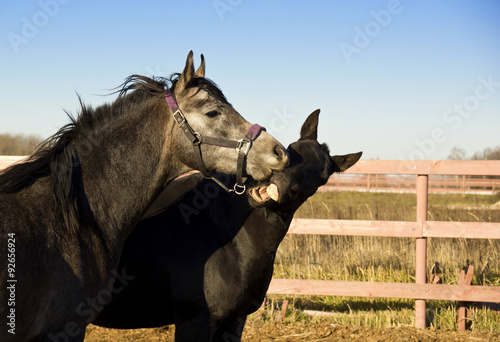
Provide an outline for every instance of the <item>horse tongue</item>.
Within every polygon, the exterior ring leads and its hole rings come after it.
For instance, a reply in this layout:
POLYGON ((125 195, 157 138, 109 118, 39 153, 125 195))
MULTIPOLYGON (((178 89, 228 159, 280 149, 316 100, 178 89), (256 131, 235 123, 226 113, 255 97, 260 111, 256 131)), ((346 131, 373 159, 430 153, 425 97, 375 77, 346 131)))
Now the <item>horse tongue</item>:
POLYGON ((279 198, 279 191, 277 185, 273 183, 272 183, 267 187, 266 191, 270 198, 277 202, 279 198))
POLYGON ((257 190, 261 201, 264 202, 268 200, 269 198, 268 193, 267 195, 266 189, 265 187, 261 187, 257 190))

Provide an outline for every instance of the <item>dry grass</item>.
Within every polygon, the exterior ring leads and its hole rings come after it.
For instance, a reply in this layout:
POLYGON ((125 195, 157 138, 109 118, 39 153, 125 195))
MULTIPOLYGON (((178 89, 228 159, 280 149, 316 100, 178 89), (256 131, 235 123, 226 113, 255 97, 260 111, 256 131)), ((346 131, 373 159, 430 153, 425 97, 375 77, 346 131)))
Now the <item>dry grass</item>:
MULTIPOLYGON (((383 282, 414 282, 415 264, 415 240, 408 238, 391 238, 336 236, 290 235, 285 238, 278 251, 275 266, 274 277, 283 278, 374 281, 383 282)), ((293 321, 309 320, 332 321, 339 324, 353 324, 372 327, 389 327, 414 324, 414 304, 413 300, 348 298, 336 297, 294 297, 287 318, 293 321), (334 317, 308 317, 301 312, 309 308, 338 312, 334 317)), ((414 221, 416 216, 416 199, 414 194, 366 193, 349 192, 321 192, 312 197, 300 208, 295 217, 316 218, 414 221)), ((476 266, 472 285, 500 286, 500 240, 450 239, 428 238, 428 271, 437 274, 445 284, 457 284, 460 271, 470 265, 476 266)), ((429 198, 429 208, 428 215, 430 220, 500 222, 500 209, 493 205, 500 200, 500 196, 431 194, 429 198)), ((428 301, 429 326, 441 329, 456 329, 456 302, 428 301)), ((469 324, 472 329, 500 331, 500 316, 497 312, 488 308, 477 307, 472 310, 473 314, 469 324)), ((279 303, 283 297, 273 296, 273 300, 279 303)), ((256 315, 261 319, 267 318, 256 315)))
MULTIPOLYGON (((442 301, 427 301, 428 330, 415 329, 414 301, 402 299, 298 296, 271 296, 269 303, 248 318, 243 337, 245 341, 470 341, 498 341, 500 337, 500 313, 489 308, 473 307, 469 321, 471 332, 457 332, 457 303, 442 301), (306 310, 332 312, 330 316, 308 315, 306 310), (290 302, 282 317, 284 299, 290 302)), ((287 236, 279 248, 275 266, 275 277, 321 279, 402 282, 414 282, 415 243, 412 239, 335 236, 287 236)), ((317 194, 304 204, 295 217, 314 218, 399 220, 414 221, 416 206, 415 195, 342 192, 327 192, 317 194)), ((459 271, 472 263, 476 268, 473 284, 500 286, 500 240, 428 239, 428 270, 439 274, 444 283, 457 284, 459 271), (432 268, 436 262, 440 266, 432 268)), ((429 217, 435 220, 478 221, 500 222, 500 208, 488 209, 500 200, 500 196, 430 195, 429 217)), ((87 330, 86 341, 173 341, 174 326, 153 329, 121 330, 105 329, 91 325, 87 330)))

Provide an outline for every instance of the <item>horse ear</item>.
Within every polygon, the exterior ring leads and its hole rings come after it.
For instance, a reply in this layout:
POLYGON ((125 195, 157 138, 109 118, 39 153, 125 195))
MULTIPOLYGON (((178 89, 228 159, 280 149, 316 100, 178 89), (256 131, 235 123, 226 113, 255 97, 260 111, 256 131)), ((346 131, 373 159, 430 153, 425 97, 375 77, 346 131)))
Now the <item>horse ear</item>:
POLYGON ((200 78, 204 78, 205 76, 205 61, 204 56, 205 55, 201 54, 201 63, 194 75, 196 77, 200 78))
POLYGON ((321 109, 317 109, 308 116, 301 129, 301 135, 299 140, 303 140, 310 139, 317 140, 317 131, 318 121, 320 110, 321 109))
POLYGON ((334 163, 334 172, 342 172, 346 170, 353 165, 359 160, 362 155, 362 152, 357 152, 359 153, 355 153, 344 155, 340 155, 332 156, 331 158, 333 159, 334 163))
POLYGON ((177 85, 179 91, 185 89, 187 85, 194 75, 194 74, 193 51, 191 50, 188 55, 186 60, 186 64, 184 69, 182 73, 179 78, 177 85))

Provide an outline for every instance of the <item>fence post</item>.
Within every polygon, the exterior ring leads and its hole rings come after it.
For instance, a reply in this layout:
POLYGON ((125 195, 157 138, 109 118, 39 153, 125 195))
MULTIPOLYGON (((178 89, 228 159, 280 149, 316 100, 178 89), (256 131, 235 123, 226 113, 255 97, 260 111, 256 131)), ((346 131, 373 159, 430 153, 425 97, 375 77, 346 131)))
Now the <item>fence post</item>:
MULTIPOLYGON (((458 310, 458 331, 466 331, 466 325, 468 317, 468 303, 464 302, 459 302, 458 305, 459 309, 458 310)), ((471 285, 472 279, 473 277, 474 267, 471 265, 468 266, 467 274, 465 274, 465 270, 461 270, 459 280, 459 285, 471 285)))
MULTIPOLYGON (((428 201, 428 175, 418 175, 417 178, 416 192, 417 196, 417 222, 422 229, 426 229, 428 201)), ((426 284, 427 241, 426 238, 416 238, 416 284, 426 284)), ((415 312, 416 316, 415 327, 421 329, 426 329, 426 300, 416 300, 415 305, 415 312)))

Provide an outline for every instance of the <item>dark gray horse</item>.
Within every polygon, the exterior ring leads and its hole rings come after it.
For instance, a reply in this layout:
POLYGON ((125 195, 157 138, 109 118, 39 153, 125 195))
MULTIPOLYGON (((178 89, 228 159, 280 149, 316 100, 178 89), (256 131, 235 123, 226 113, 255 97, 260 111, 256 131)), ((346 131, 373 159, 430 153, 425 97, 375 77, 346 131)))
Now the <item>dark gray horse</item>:
MULTIPOLYGON (((161 196, 151 209, 151 214, 165 211, 142 221, 126 241, 120 264, 134 279, 116 295, 100 314, 94 324, 114 328, 142 328, 176 324, 176 341, 239 341, 247 315, 255 311, 262 302, 271 280, 276 251, 287 231, 293 216, 298 207, 322 185, 326 183, 332 173, 344 171, 358 161, 362 153, 331 157, 327 146, 319 144, 317 140, 318 110, 309 116, 302 128, 300 139, 288 146, 290 165, 282 171, 274 174, 270 183, 261 183, 250 189, 244 197, 215 191, 210 183, 202 182, 177 203, 170 206, 173 200, 170 196, 161 196)), ((202 180, 200 176, 194 175, 173 183, 170 193, 180 192, 202 180)))
MULTIPOLYGON (((208 172, 236 173, 239 154, 234 150, 188 140, 186 130, 194 131, 197 139, 205 135, 222 138, 211 141, 236 141, 244 137, 250 126, 227 101, 218 87, 204 76, 204 59, 196 72, 193 65, 193 55, 190 51, 182 74, 175 74, 170 81, 132 75, 123 85, 116 102, 93 109, 83 105, 80 115, 43 144, 27 161, 14 165, 0 173, 0 280, 0 341, 83 341, 86 327, 97 315, 97 305, 110 297, 116 277, 116 286, 125 286, 132 277, 118 265, 124 240, 168 182, 189 170, 203 168, 208 172), (202 162, 193 153, 193 146, 202 162), (171 97, 167 104, 166 95, 171 97)), ((269 179, 273 170, 283 169, 288 162, 284 148, 266 132, 261 132, 244 159, 247 173, 256 178, 269 179)))

